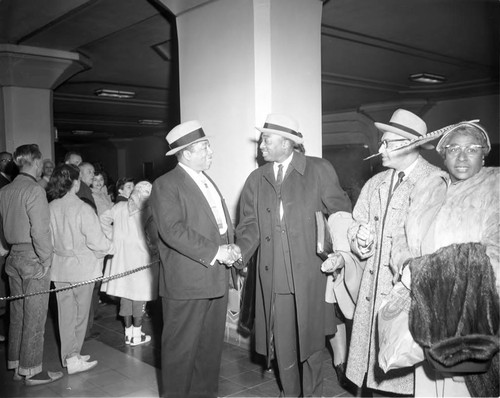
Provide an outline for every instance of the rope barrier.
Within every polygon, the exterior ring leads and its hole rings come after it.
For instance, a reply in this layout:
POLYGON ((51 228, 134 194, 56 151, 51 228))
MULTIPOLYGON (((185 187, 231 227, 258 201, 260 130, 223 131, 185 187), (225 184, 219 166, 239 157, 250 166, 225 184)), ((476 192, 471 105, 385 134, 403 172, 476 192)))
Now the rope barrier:
POLYGON ((106 282, 110 280, 117 279, 146 269, 150 267, 154 264, 159 263, 159 259, 143 266, 136 268, 132 270, 126 271, 119 274, 111 275, 106 277, 102 276, 89 280, 72 284, 68 286, 60 288, 51 289, 43 291, 35 292, 31 293, 5 297, 0 297, 0 301, 16 300, 37 295, 48 294, 53 292, 57 292, 70 289, 88 284, 94 283, 99 281, 106 282))

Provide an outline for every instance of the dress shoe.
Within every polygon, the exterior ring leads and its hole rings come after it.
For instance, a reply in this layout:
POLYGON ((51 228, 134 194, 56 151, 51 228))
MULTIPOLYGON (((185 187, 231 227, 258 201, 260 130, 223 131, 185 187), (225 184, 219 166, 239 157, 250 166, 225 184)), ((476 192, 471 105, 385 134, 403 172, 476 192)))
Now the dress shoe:
POLYGON ((73 356, 75 357, 68 358, 67 357, 66 362, 68 373, 69 375, 87 371, 95 367, 98 363, 98 361, 94 361, 88 362, 84 361, 77 356, 73 356))
POLYGON ((345 373, 346 369, 345 363, 341 363, 339 364, 334 366, 335 371, 337 376, 337 380, 338 380, 340 386, 345 389, 348 389, 350 383, 345 373))
POLYGON ((50 383, 62 378, 64 373, 60 372, 58 372, 44 371, 40 373, 31 377, 26 377, 25 380, 25 385, 28 386, 35 386, 50 383))
POLYGON ((81 360, 86 362, 90 359, 90 355, 78 355, 81 360))

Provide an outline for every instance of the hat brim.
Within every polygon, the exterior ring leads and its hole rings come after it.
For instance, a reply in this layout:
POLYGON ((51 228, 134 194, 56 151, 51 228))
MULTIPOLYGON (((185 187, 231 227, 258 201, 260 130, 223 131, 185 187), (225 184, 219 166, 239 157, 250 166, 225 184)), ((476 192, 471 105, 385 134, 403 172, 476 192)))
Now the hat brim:
POLYGON ((178 152, 182 150, 190 145, 201 141, 208 140, 209 136, 203 136, 189 143, 175 148, 168 151, 165 156, 168 156, 173 155, 178 152))
POLYGON ((303 138, 299 137, 295 135, 278 130, 266 128, 254 127, 258 130, 263 133, 267 133, 280 135, 284 137, 293 141, 298 144, 302 144, 304 142, 303 138))
MULTIPOLYGON (((391 125, 386 124, 378 122, 374 123, 378 130, 382 131, 380 132, 385 132, 385 131, 397 134, 401 136, 410 140, 414 140, 420 136, 414 135, 391 125)), ((434 145, 426 143, 425 142, 419 145, 416 141, 413 146, 416 147, 421 147, 424 149, 429 150, 434 149, 434 145)), ((423 135, 419 137, 424 137, 423 135)))

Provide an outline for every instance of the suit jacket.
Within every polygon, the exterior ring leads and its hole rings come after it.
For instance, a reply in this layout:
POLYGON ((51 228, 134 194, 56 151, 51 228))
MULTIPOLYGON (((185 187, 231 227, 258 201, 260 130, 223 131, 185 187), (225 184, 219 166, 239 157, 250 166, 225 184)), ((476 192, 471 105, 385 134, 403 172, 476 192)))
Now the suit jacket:
MULTIPOLYGON (((226 266, 217 261, 210 265, 217 253, 219 245, 227 243, 222 241, 215 217, 203 193, 195 182, 183 168, 177 165, 174 169, 158 178, 153 184, 150 200, 153 216, 158 228, 159 238, 158 246, 161 262, 159 288, 159 294, 164 297, 172 299, 200 299, 220 297, 227 293, 230 271, 226 266)), ((222 196, 219 192, 227 222, 229 242, 233 242, 233 228, 226 205, 222 196)))

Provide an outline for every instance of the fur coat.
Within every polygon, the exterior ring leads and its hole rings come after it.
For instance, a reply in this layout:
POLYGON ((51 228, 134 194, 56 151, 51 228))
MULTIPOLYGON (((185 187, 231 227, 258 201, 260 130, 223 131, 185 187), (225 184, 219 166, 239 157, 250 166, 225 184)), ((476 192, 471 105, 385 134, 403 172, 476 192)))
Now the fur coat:
POLYGON ((434 253, 413 259, 409 263, 412 278, 411 289, 412 300, 409 315, 409 328, 415 340, 426 349, 430 361, 436 363, 437 370, 457 370, 460 365, 468 365, 471 373, 478 371, 477 365, 486 364, 493 358, 492 364, 486 373, 468 374, 464 368, 466 384, 472 396, 499 396, 498 358, 499 342, 499 297, 495 287, 495 275, 485 247, 479 243, 450 244, 434 253))

